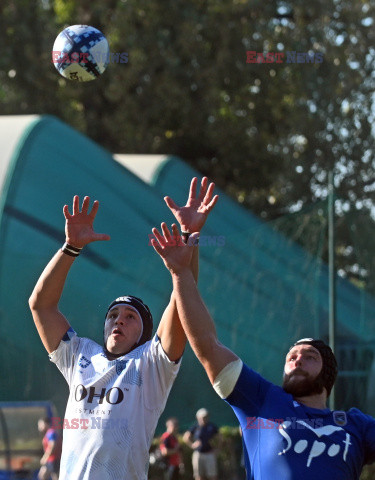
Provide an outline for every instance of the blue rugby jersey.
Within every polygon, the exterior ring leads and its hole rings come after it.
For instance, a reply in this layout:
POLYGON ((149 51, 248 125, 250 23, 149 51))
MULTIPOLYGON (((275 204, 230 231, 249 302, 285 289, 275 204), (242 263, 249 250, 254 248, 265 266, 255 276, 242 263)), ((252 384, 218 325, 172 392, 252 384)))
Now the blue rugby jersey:
POLYGON ((354 408, 347 412, 315 409, 304 406, 296 401, 280 387, 269 382, 244 364, 239 378, 232 392, 225 400, 233 409, 240 423, 243 434, 245 464, 247 471, 247 480, 317 480, 354 480, 359 479, 363 465, 375 461, 375 419, 354 408))

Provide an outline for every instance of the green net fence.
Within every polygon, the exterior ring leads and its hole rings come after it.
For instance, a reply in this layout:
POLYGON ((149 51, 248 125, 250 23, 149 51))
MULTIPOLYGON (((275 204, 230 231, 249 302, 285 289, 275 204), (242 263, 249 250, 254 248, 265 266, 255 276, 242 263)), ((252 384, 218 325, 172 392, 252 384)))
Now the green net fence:
MULTIPOLYGON (((47 117, 40 121, 15 153, 7 181, 7 189, 3 189, 0 236, 2 247, 0 275, 0 330, 3 346, 0 356, 3 372, 0 393, 0 400, 52 400, 62 416, 68 394, 65 381, 48 358, 35 331, 27 301, 38 276, 49 259, 64 241, 61 207, 76 194, 88 194, 102 201, 96 228, 112 235, 111 243, 89 246, 71 271, 60 307, 80 335, 102 342, 103 311, 112 299, 125 292, 142 297, 149 305, 157 322, 169 300, 171 289, 170 276, 149 244, 150 229, 164 221, 170 224, 173 220, 162 199, 167 194, 180 204, 186 201, 190 179, 198 173, 179 160, 171 158, 157 173, 149 186, 114 162, 110 154, 55 119, 47 117), (17 321, 17 332, 11 328, 17 321)), ((311 336, 328 340, 327 204, 323 202, 265 223, 220 192, 220 200, 209 218, 201 235, 199 288, 216 323, 219 339, 236 353, 250 366, 271 381, 280 385, 286 353, 291 344, 299 338, 311 336)), ((336 409, 345 409, 355 406, 370 414, 375 414, 375 345, 374 248, 370 241, 374 225, 363 212, 340 213, 337 219, 337 256, 336 301, 337 323, 336 353, 340 370, 336 392, 336 409)), ((188 346, 180 370, 156 433, 163 431, 165 419, 170 416, 178 417, 182 431, 190 425, 199 407, 210 408, 212 421, 219 425, 236 425, 237 421, 231 409, 214 393, 205 373, 188 346)))
MULTIPOLYGON (((373 335, 374 313, 374 280, 375 276, 373 248, 371 248, 371 230, 375 226, 370 216, 358 212, 346 214, 342 213, 335 218, 335 269, 340 280, 336 289, 336 320, 338 324, 336 343, 336 354, 339 363, 340 371, 336 387, 336 408, 345 409, 356 406, 372 414, 375 412, 373 387, 374 378, 373 366, 375 343, 373 335), (354 294, 352 298, 351 321, 355 331, 347 332, 342 328, 342 310, 341 305, 343 301, 342 290, 345 286, 343 279, 350 282, 354 294)), ((307 280, 318 295, 316 278, 327 273, 326 267, 328 260, 328 202, 326 201, 305 208, 297 213, 282 216, 268 225, 286 236, 290 241, 302 246, 305 251, 311 254, 313 268, 307 280)), ((318 336, 327 337, 327 325, 319 326, 319 314, 317 310, 310 318, 314 325, 313 332, 318 336)), ((340 203, 340 199, 336 199, 336 204, 340 203)), ((328 299, 328 289, 326 293, 328 299)))

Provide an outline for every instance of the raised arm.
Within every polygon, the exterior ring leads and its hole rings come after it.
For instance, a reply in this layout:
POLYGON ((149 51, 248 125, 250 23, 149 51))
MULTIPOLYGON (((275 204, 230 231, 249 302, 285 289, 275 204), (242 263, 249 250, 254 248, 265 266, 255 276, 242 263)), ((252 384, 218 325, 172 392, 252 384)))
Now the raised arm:
MULTIPOLYGON (((162 258, 172 277, 174 294, 181 323, 192 348, 197 357, 204 367, 209 378, 212 383, 225 366, 239 358, 233 352, 219 342, 214 323, 200 295, 190 267, 193 250, 191 246, 173 241, 180 236, 176 225, 172 225, 172 235, 165 224, 162 224, 163 237, 159 234, 158 241, 152 240, 153 247, 162 258)), ((197 238, 198 234, 194 233, 191 237, 192 244, 197 238)))
POLYGON ((98 209, 99 203, 95 201, 90 213, 89 210, 90 197, 84 197, 81 212, 79 206, 79 197, 75 196, 73 200, 73 214, 69 213, 68 205, 64 206, 66 244, 54 256, 47 265, 37 282, 29 300, 29 304, 35 324, 43 344, 49 354, 55 350, 69 327, 69 323, 65 317, 59 310, 58 305, 68 273, 76 257, 74 251, 78 252, 86 245, 91 242, 110 239, 109 235, 94 233, 93 224, 98 209))
MULTIPOLYGON (((212 210, 219 199, 219 195, 213 195, 215 187, 214 183, 208 183, 207 177, 202 178, 199 194, 197 196, 197 187, 198 181, 195 176, 191 181, 189 194, 187 202, 185 206, 179 206, 168 196, 164 197, 165 202, 175 217, 180 226, 183 240, 185 244, 189 236, 195 232, 200 233, 207 219, 208 215, 212 210)), ((198 279, 199 261, 198 248, 197 246, 193 252, 191 264, 191 268, 196 282, 198 279)))
MULTIPOLYGON (((218 199, 218 195, 213 195, 215 186, 214 183, 208 183, 207 176, 202 179, 199 193, 197 195, 197 178, 195 177, 191 180, 189 195, 185 206, 179 206, 169 197, 164 198, 167 205, 174 215, 180 225, 181 231, 190 234, 194 232, 200 232, 204 225, 208 215, 215 205, 218 199)), ((173 291, 170 301, 163 315, 157 331, 159 337, 164 350, 170 359, 174 361, 179 359, 182 355, 186 342, 186 336, 179 319, 173 291)), ((198 247, 195 247, 192 256, 190 266, 195 282, 198 278, 198 247)), ((155 228, 153 232, 158 241, 162 241, 162 238, 155 228)), ((187 240, 188 234, 183 240, 187 240)))

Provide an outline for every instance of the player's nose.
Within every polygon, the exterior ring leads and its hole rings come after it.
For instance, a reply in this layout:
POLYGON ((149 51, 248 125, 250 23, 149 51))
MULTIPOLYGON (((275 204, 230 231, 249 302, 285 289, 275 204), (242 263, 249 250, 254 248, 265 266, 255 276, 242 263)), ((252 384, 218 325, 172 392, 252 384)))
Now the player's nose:
POLYGON ((302 355, 297 355, 297 356, 294 363, 295 363, 296 366, 301 366, 302 364, 302 355))

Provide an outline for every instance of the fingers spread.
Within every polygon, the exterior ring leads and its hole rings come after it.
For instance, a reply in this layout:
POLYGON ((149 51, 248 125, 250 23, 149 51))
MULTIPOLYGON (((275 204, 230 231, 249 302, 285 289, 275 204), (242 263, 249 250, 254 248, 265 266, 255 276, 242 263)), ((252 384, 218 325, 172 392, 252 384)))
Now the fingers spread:
POLYGON ((73 199, 73 215, 75 215, 79 213, 79 198, 76 194, 73 199))
POLYGON ((189 195, 189 200, 191 200, 195 199, 196 195, 197 181, 197 177, 194 177, 191 181, 189 195))
POLYGON ((178 228, 176 224, 174 224, 176 223, 172 224, 172 231, 174 239, 176 240, 180 239, 180 236, 178 228))
POLYGON ((95 241, 106 241, 110 240, 110 236, 106 234, 95 234, 95 241))
MULTIPOLYGON (((154 228, 153 227, 152 232, 159 243, 161 247, 164 247, 166 243, 164 238, 156 228, 154 228)), ((154 240, 153 238, 151 241, 152 244, 152 240, 154 240)))
POLYGON ((212 197, 215 186, 215 185, 212 181, 209 186, 206 194, 203 200, 203 202, 206 206, 209 203, 212 197))
MULTIPOLYGON (((155 228, 152 229, 153 234, 158 243, 163 250, 166 247, 172 247, 178 245, 183 245, 178 228, 176 224, 172 224, 172 234, 164 221, 161 225, 161 230, 162 228, 163 235, 155 228)), ((152 244, 152 238, 151 241, 152 244)))
POLYGON ((170 197, 166 196, 167 197, 164 197, 165 202, 172 212, 178 209, 179 208, 178 206, 170 197))
POLYGON ((164 221, 161 225, 162 230, 164 235, 164 237, 167 242, 171 242, 172 238, 172 236, 165 222, 164 221))
POLYGON ((86 196, 85 196, 82 204, 82 208, 81 212, 85 214, 87 214, 89 207, 90 197, 86 196))
MULTIPOLYGON (((96 215, 99 207, 99 203, 96 199, 93 204, 93 205, 92 209, 90 213, 90 217, 95 218, 96 215)), ((88 209, 88 203, 87 205, 87 209, 88 209)), ((83 213, 83 209, 82 207, 82 211, 83 213)), ((85 197, 88 198, 90 197, 85 197)), ((87 214, 87 210, 86 211, 87 214)))
POLYGON ((207 189, 207 185, 208 181, 207 177, 203 177, 201 181, 201 187, 198 198, 202 202, 206 194, 207 189))
POLYGON ((63 210, 63 212, 65 219, 69 219, 71 218, 71 214, 69 213, 69 209, 68 205, 64 205, 63 210))
POLYGON ((155 251, 161 256, 163 256, 163 250, 159 243, 154 239, 151 239, 151 243, 155 251))
POLYGON ((218 194, 217 196, 216 194, 214 197, 207 206, 207 210, 209 213, 216 204, 219 198, 218 194))

